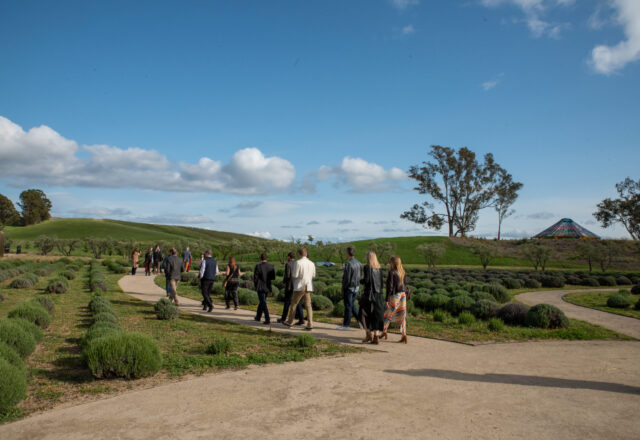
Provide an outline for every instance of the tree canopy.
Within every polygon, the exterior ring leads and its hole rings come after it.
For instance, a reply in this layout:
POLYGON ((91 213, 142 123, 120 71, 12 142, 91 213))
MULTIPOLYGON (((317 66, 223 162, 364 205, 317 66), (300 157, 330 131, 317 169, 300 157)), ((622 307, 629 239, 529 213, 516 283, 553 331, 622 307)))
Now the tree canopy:
POLYGON ((22 211, 22 221, 25 226, 36 224, 51 218, 50 212, 52 207, 51 201, 47 198, 45 193, 39 189, 29 189, 24 191, 20 195, 20 201, 18 204, 22 211))
POLYGON ((619 198, 615 199, 607 198, 597 205, 598 210, 592 215, 601 223, 602 227, 607 228, 616 223, 622 224, 630 235, 633 240, 640 240, 640 179, 636 182, 628 176, 624 181, 620 182, 615 185, 619 198))
POLYGON ((0 225, 12 225, 16 223, 20 218, 20 214, 16 209, 12 201, 4 195, 0 194, 0 225))
POLYGON ((417 182, 415 189, 418 193, 429 196, 434 202, 428 200, 421 204, 416 204, 409 210, 404 212, 400 217, 432 229, 439 230, 447 223, 449 236, 464 236, 475 229, 480 210, 495 205, 498 186, 510 182, 498 177, 509 175, 495 161, 492 154, 486 154, 482 162, 478 161, 474 152, 465 147, 456 150, 452 148, 434 145, 428 155, 434 160, 410 167, 409 176, 417 182))

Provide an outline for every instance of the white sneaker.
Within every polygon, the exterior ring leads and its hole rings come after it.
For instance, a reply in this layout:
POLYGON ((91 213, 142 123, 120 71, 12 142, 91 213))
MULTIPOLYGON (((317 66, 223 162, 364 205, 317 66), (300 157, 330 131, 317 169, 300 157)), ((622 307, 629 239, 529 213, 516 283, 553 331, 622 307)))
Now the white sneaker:
POLYGON ((336 330, 343 331, 348 331, 349 329, 348 327, 340 326, 336 328, 338 329, 336 330))

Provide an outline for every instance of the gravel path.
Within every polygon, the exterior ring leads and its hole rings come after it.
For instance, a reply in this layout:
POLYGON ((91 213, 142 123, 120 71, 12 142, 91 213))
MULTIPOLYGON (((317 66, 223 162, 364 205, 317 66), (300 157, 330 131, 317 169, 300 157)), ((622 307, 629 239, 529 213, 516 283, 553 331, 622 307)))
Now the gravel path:
MULTIPOLYGON (((586 321, 633 337, 640 340, 640 320, 576 305, 567 302, 562 299, 565 295, 572 293, 582 293, 586 290, 556 290, 554 291, 545 291, 527 292, 516 296, 515 299, 523 303, 531 306, 542 303, 550 304, 559 307, 570 318, 586 321)), ((598 289, 599 292, 617 292, 619 289, 598 289)))
MULTIPOLYGON (((56 409, 0 428, 0 439, 239 439, 256 438, 279 439, 368 439, 374 438, 441 439, 638 439, 640 431, 637 409, 640 405, 640 342, 582 341, 578 342, 554 341, 471 346, 434 340, 410 337, 409 345, 384 342, 378 350, 336 358, 323 358, 214 374, 121 395, 79 406, 56 409)), ((150 278, 126 276, 120 283, 124 290, 150 303, 164 294, 150 278)), ((362 336, 356 331, 341 333, 326 325, 319 325, 314 334, 354 343, 362 336)), ((214 316, 253 325, 251 311, 225 317, 226 311, 217 310, 214 316)), ((198 310, 184 298, 185 311, 198 310)))

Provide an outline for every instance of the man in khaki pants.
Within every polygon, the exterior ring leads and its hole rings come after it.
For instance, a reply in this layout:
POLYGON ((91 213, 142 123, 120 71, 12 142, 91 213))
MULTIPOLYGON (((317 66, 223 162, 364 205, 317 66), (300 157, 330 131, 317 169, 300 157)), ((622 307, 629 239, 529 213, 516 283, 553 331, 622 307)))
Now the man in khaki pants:
POLYGON ((289 315, 287 321, 282 323, 291 328, 295 315, 295 310, 300 300, 304 297, 308 318, 307 325, 304 330, 312 330, 313 326, 312 321, 313 315, 311 301, 311 295, 313 291, 313 279, 316 274, 315 265, 307 258, 308 253, 306 248, 302 248, 297 252, 300 258, 295 262, 292 275, 294 287, 294 291, 289 315))

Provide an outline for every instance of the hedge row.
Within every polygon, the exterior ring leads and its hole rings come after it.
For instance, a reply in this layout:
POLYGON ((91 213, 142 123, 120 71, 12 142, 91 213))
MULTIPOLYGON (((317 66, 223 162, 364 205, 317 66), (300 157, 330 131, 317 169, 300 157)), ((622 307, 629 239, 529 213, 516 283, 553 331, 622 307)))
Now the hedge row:
POLYGON ((89 272, 89 289, 91 292, 106 291, 105 277, 102 265, 96 260, 92 260, 90 263, 89 272))
POLYGON ((50 312, 55 308, 51 299, 41 297, 33 300, 18 304, 9 312, 8 319, 0 320, 0 412, 4 412, 10 409, 26 397, 27 378, 23 360, 35 351, 36 343, 42 340, 43 336, 42 328, 46 328, 51 320, 50 312))

